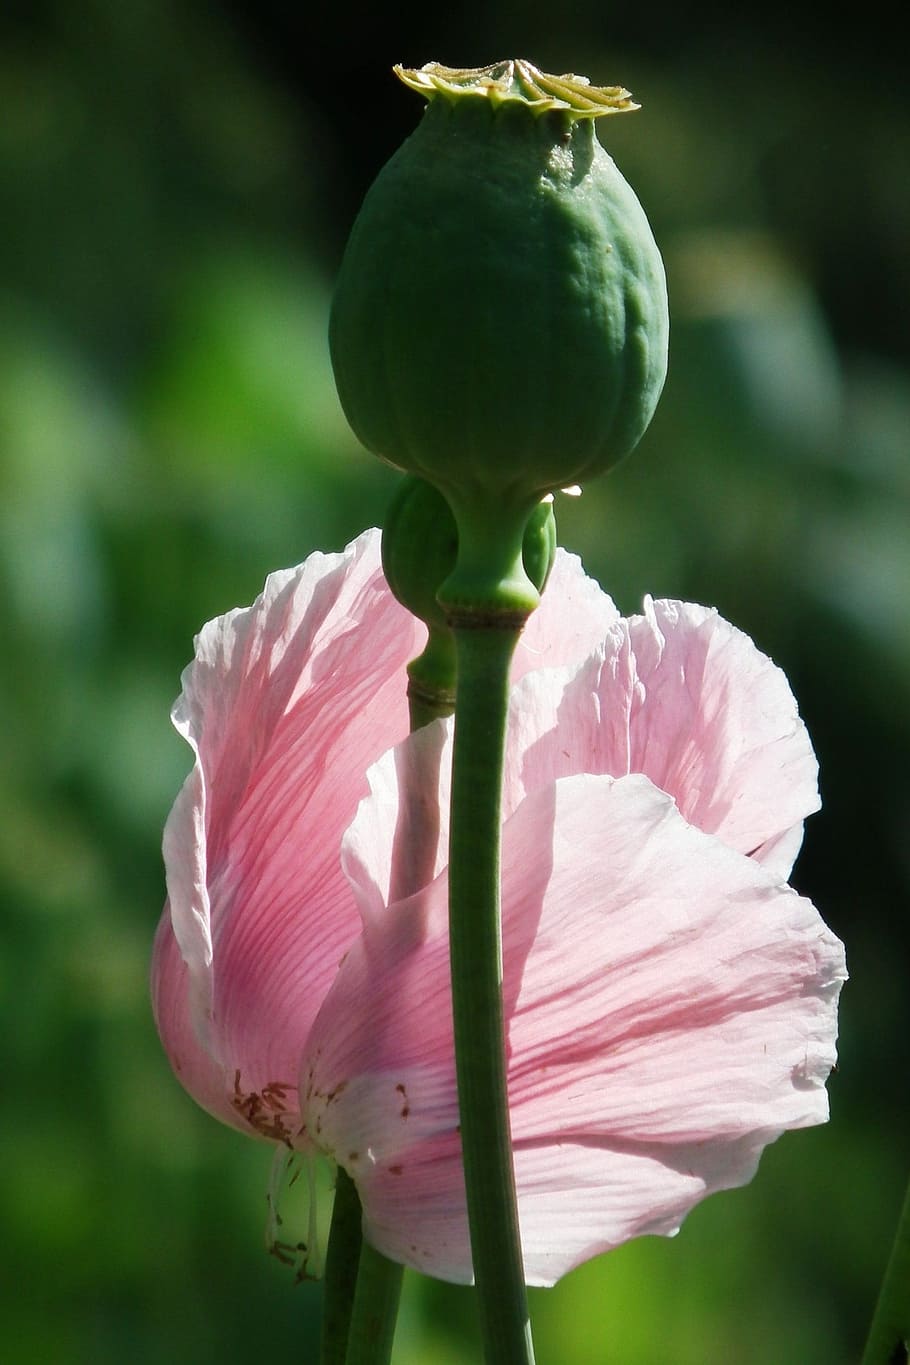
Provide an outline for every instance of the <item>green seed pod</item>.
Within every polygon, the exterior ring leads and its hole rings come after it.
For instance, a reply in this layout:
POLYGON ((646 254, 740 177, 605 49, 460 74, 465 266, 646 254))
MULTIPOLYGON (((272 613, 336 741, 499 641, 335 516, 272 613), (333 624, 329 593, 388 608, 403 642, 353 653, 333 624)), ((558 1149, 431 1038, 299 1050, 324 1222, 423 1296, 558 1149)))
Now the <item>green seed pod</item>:
POLYGON ((620 87, 597 89, 578 76, 547 77, 526 62, 513 61, 470 72, 434 65, 396 73, 430 100, 424 118, 372 185, 357 219, 341 267, 331 316, 330 343, 339 395, 350 424, 364 445, 393 465, 424 477, 446 492, 461 524, 461 508, 493 495, 498 503, 529 509, 542 495, 601 473, 630 451, 647 427, 663 385, 667 362, 668 316, 664 269, 643 209, 592 130, 595 117, 638 107, 620 87))

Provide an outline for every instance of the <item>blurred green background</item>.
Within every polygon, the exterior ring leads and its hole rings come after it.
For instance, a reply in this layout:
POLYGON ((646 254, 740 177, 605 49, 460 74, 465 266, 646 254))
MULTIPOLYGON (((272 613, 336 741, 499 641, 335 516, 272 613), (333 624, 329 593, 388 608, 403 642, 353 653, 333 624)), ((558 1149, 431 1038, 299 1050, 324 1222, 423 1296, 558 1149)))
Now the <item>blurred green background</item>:
MULTIPOLYGON (((846 942, 853 978, 843 998, 841 1064, 830 1085, 833 1119, 826 1128, 787 1136, 767 1153, 754 1185, 704 1203, 674 1241, 643 1240, 586 1266, 532 1299, 540 1362, 552 1365, 847 1365, 858 1358, 907 1174, 910 635, 906 603, 909 574, 910 123, 901 55, 869 11, 846 28, 783 2, 730 12, 707 4, 612 13, 588 0, 414 12, 348 4, 315 20, 301 6, 134 0, 12 0, 0 19, 0 701, 0 1028, 3 1092, 0 1156, 0 1356, 17 1363, 313 1361, 320 1296, 263 1251, 269 1150, 213 1123, 181 1092, 159 1049, 146 999, 148 953, 163 894, 159 831, 189 761, 167 718, 195 632, 207 618, 254 598, 268 570, 342 544, 379 517, 396 477, 357 449, 336 402, 324 338, 332 277, 362 192, 419 116, 419 101, 390 77, 392 62, 482 64, 510 54, 632 88, 644 110, 600 128, 602 138, 640 194, 666 255, 674 320, 670 379, 656 420, 637 454, 610 477, 558 505, 561 535, 627 612, 648 592, 713 602, 788 670, 819 752, 825 810, 811 821, 795 880, 846 942)), ((396 1362, 447 1365, 477 1360, 470 1292, 407 1278, 396 1362)))

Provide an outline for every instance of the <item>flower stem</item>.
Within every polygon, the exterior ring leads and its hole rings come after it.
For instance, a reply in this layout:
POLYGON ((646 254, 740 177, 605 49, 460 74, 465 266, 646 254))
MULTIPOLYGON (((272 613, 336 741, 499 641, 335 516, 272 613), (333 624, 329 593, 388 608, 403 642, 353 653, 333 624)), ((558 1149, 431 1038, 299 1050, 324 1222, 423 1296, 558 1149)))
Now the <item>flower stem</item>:
POLYGON ((473 1261, 485 1355, 488 1365, 532 1365, 533 1354, 521 1251, 510 1134, 502 993, 502 959, 500 909, 500 845, 501 799, 510 662, 522 625, 505 617, 497 623, 488 618, 484 624, 456 624, 457 685, 449 864, 449 919, 455 1046, 464 1169, 473 1261))
POLYGON ((322 1339, 319 1365, 345 1365, 348 1342, 350 1319, 362 1247, 362 1211, 356 1188, 347 1173, 338 1167, 335 1196, 326 1260, 324 1282, 322 1339))
POLYGON ((408 691, 410 729, 412 733, 417 730, 426 726, 436 719, 451 716, 454 710, 454 685, 449 690, 424 686, 419 678, 415 678, 416 666, 421 660, 416 660, 409 668, 410 677, 408 691))
POLYGON ((908 1186, 890 1257, 875 1310, 861 1365, 905 1365, 910 1359, 910 1184, 908 1186))
POLYGON ((350 1320, 345 1365, 388 1365, 391 1355, 403 1278, 403 1266, 388 1259, 363 1240, 360 1253, 356 1287, 350 1320))
POLYGON ((389 1365, 403 1278, 403 1267, 385 1257, 362 1238, 362 1205, 354 1181, 339 1167, 326 1263, 323 1308, 323 1333, 319 1365, 389 1365))

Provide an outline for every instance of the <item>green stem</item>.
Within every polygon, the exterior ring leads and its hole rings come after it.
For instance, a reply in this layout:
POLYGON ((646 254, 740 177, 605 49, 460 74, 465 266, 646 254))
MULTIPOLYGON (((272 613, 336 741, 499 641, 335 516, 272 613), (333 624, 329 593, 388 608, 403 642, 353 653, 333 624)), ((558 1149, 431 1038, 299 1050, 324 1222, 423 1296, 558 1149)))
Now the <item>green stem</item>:
MULTIPOLYGON (((429 645, 423 654, 408 665, 408 694, 410 729, 412 733, 428 725, 434 720, 452 715, 455 701, 454 674, 455 662, 453 653, 449 664, 450 672, 442 671, 438 662, 442 651, 429 645)), ((431 635, 431 644, 435 646, 435 640, 431 635)))
POLYGON ((403 1277, 403 1266, 389 1260, 364 1240, 361 1247, 357 1280, 350 1320, 345 1365, 388 1365, 391 1355, 403 1277))
POLYGON ((362 1211, 356 1188, 347 1173, 338 1167, 332 1219, 326 1257, 323 1299, 323 1317, 320 1365, 345 1365, 347 1350, 350 1318, 362 1246, 362 1211))
POLYGON ((861 1365, 905 1365, 910 1358, 910 1184, 908 1186, 889 1261, 883 1281, 861 1365))
POLYGON ((362 1209, 355 1185, 343 1169, 339 1167, 326 1263, 324 1291, 323 1332, 319 1365, 389 1365, 403 1277, 403 1267, 387 1259, 362 1238, 362 1209))
POLYGON ((509 685, 509 664, 522 627, 507 617, 481 626, 456 625, 457 682, 449 866, 450 945, 456 1060, 464 1168, 473 1261, 485 1355, 488 1365, 532 1365, 533 1354, 521 1251, 510 1134, 502 992, 500 897, 501 795, 509 685))

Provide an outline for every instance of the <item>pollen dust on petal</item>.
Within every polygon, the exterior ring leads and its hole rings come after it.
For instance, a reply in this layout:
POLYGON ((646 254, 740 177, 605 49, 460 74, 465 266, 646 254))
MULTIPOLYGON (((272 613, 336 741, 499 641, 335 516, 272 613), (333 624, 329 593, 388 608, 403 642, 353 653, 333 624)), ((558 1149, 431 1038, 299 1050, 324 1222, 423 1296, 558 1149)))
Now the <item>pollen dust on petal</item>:
POLYGON ((406 1120, 410 1112, 410 1107, 407 1095, 406 1086, 402 1083, 398 1083, 395 1088, 396 1092, 400 1095, 401 1099, 400 1117, 406 1120))
POLYGON ((235 1073, 233 1094, 231 1098, 232 1106, 259 1136, 291 1146, 292 1137, 289 1110, 296 1107, 297 1088, 290 1083, 274 1081, 268 1082, 260 1091, 244 1091, 241 1086, 241 1073, 239 1069, 235 1073))

